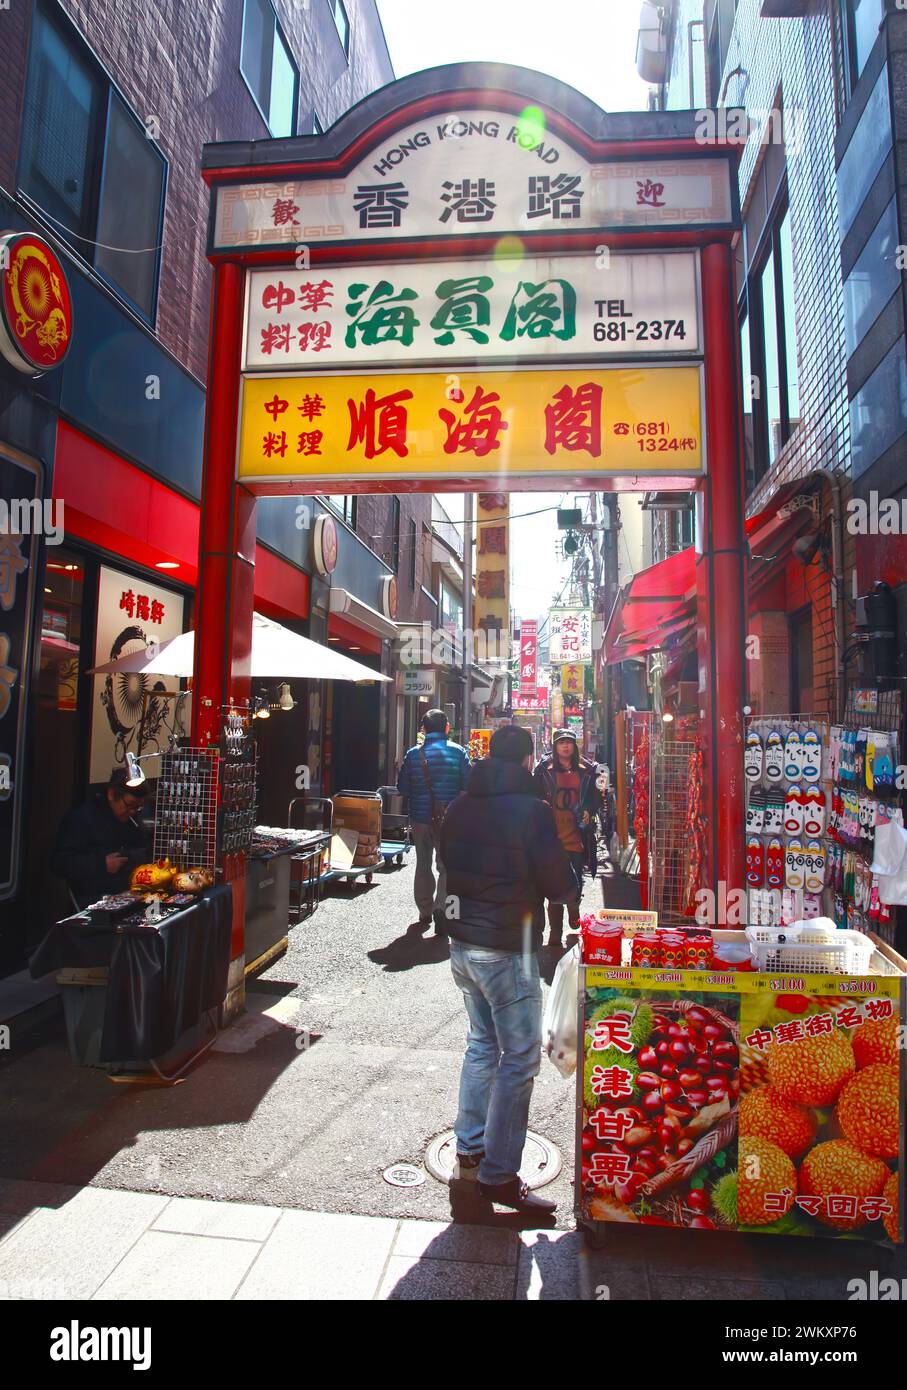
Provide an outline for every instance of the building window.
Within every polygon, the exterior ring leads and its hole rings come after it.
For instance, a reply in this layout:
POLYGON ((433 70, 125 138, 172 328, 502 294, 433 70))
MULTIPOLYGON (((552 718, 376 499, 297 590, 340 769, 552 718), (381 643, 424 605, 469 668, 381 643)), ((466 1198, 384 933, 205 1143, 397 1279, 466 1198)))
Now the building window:
POLYGON ((885 0, 842 0, 845 53, 849 92, 852 93, 863 71, 876 40, 885 14, 885 0))
POLYGON ((312 126, 311 133, 316 135, 324 133, 324 127, 317 113, 313 108, 312 119, 312 126))
POLYGON ((327 0, 330 9, 345 53, 349 57, 350 33, 350 25, 348 16, 342 0, 327 0))
POLYGON ((711 106, 718 106, 722 93, 722 76, 727 58, 738 0, 706 0, 705 10, 706 58, 708 89, 708 101, 711 106))
POLYGON ((752 481, 756 483, 773 464, 799 422, 799 394, 792 244, 789 212, 785 195, 767 225, 762 243, 750 267, 747 282, 743 326, 741 330, 744 414, 752 450, 752 481))
POLYGON ((340 513, 347 524, 352 530, 356 530, 357 516, 357 495, 339 495, 330 499, 332 504, 340 513))
POLYGON ((901 274, 897 264, 898 232, 896 200, 892 199, 850 272, 844 284, 845 332, 848 356, 855 353, 865 335, 901 284, 901 274))
POLYGON ((417 582, 417 527, 415 519, 410 518, 410 545, 411 549, 410 558, 410 585, 411 589, 415 590, 417 582))
POLYGON ((43 211, 79 254, 149 322, 153 321, 158 282, 167 163, 157 145, 123 100, 72 26, 50 9, 38 5, 33 26, 19 162, 18 184, 21 192, 43 211))
POLYGON ((432 589, 432 556, 431 535, 429 527, 423 523, 422 530, 422 585, 429 593, 432 589))
POLYGON ((299 73, 279 26, 275 12, 269 0, 245 0, 244 6, 240 69, 272 136, 283 137, 295 134, 299 73))
POLYGON ((399 573, 400 555, 400 528, 401 514, 399 497, 393 495, 392 499, 392 567, 395 573, 399 573))

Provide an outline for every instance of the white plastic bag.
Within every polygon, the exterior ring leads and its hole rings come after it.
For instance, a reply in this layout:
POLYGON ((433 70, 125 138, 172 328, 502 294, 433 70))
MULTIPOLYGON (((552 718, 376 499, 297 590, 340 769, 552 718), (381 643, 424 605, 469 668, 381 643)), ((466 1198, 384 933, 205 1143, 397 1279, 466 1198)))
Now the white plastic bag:
POLYGON ((542 1033, 545 1049, 550 1060, 564 1078, 568 1078, 575 1072, 577 1061, 577 1039, 578 969, 580 961, 580 946, 578 942, 574 947, 561 958, 557 965, 543 1016, 542 1033))
POLYGON ((882 903, 888 905, 907 905, 907 830, 895 820, 875 827, 874 842, 874 859, 871 872, 877 877, 879 898, 882 903))

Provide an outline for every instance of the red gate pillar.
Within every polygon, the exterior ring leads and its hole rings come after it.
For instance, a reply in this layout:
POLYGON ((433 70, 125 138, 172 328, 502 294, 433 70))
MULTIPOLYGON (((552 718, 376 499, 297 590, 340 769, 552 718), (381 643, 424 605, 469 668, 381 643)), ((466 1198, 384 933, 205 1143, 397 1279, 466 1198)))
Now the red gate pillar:
MULTIPOLYGON (((193 695, 193 727, 195 743, 203 745, 218 743, 223 705, 231 701, 246 702, 251 694, 251 652, 256 532, 255 498, 235 482, 243 316, 243 270, 235 264, 220 264, 215 269, 211 314, 200 527, 193 695)), ((223 879, 233 882, 233 929, 228 999, 242 993, 244 944, 245 858, 239 854, 226 859, 223 879)))
POLYGON ((745 649, 746 609, 745 490, 741 442, 737 323, 732 250, 724 243, 710 243, 701 250, 704 337, 705 409, 708 468, 698 503, 696 577, 700 704, 702 713, 706 863, 703 885, 715 891, 717 905, 723 901, 719 886, 723 881, 726 894, 745 888, 744 855, 743 707, 746 701, 745 649))

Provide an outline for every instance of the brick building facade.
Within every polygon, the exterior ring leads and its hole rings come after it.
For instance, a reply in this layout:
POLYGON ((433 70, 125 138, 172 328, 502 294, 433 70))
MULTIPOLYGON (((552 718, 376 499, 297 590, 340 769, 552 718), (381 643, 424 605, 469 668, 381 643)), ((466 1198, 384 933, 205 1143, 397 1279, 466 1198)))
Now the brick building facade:
POLYGON ((792 6, 767 6, 763 0, 681 0, 672 11, 663 102, 671 108, 744 108, 751 126, 738 174, 744 228, 737 245, 737 285, 744 381, 748 515, 753 518, 796 497, 815 497, 817 516, 801 506, 786 527, 769 531, 763 550, 770 553, 751 567, 752 635, 770 632, 771 659, 764 670, 751 662, 751 695, 756 712, 789 712, 809 698, 810 711, 831 715, 841 708, 844 647, 853 627, 855 547, 839 517, 844 515, 851 486, 851 433, 836 143, 847 108, 847 4, 816 5, 797 18, 792 6), (816 524, 828 542, 807 565, 793 552, 793 541, 816 524), (790 10, 790 17, 769 18, 768 10, 790 10))

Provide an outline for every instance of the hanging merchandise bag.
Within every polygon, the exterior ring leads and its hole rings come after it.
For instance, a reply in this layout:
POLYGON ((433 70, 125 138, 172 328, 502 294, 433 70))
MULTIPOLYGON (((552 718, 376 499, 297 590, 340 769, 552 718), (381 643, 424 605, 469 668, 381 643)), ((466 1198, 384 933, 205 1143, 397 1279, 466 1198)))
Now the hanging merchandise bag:
POLYGON ((580 958, 580 945, 578 942, 558 963, 547 999, 542 1026, 542 1034, 547 1055, 562 1076, 568 1078, 575 1072, 577 1061, 578 970, 580 958))
POLYGON ((876 876, 880 903, 891 905, 907 905, 907 830, 895 819, 876 827, 872 873, 876 876))

